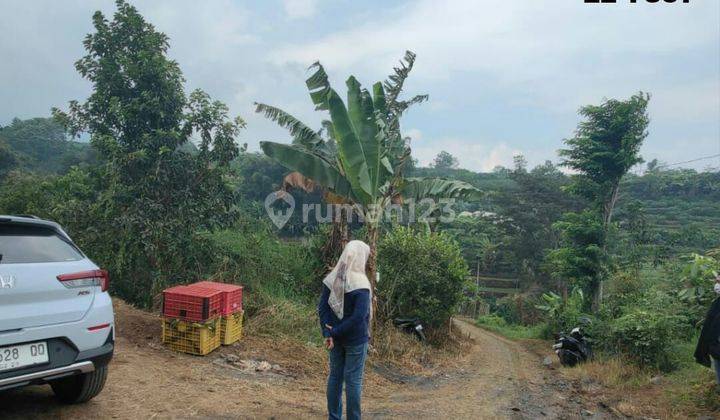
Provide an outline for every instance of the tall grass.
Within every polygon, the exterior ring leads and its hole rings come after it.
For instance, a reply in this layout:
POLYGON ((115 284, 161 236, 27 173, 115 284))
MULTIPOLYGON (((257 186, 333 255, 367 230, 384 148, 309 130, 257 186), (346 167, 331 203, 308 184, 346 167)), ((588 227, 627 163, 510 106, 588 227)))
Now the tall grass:
POLYGON ((210 239, 221 252, 212 271, 211 279, 244 285, 244 306, 248 318, 246 330, 249 334, 261 336, 280 336, 291 337, 305 342, 309 341, 319 343, 321 339, 316 314, 316 300, 320 290, 320 281, 315 274, 317 260, 308 246, 298 241, 283 241, 263 226, 240 224, 237 228, 209 234, 210 239))
POLYGON ((476 320, 476 324, 482 328, 499 334, 507 338, 516 340, 521 339, 539 339, 543 338, 543 333, 545 329, 545 324, 538 324, 530 326, 515 324, 509 324, 502 317, 495 315, 486 315, 480 317, 476 320))

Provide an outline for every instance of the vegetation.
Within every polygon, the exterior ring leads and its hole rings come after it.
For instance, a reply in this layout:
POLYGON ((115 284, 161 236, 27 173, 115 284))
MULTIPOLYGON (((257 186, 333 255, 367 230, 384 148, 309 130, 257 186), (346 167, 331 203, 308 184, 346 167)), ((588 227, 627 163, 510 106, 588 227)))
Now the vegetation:
POLYGON ((454 313, 461 300, 468 271, 467 265, 461 254, 459 245, 443 233, 416 232, 409 228, 399 227, 384 236, 379 244, 379 269, 382 274, 377 291, 382 303, 381 312, 387 320, 396 317, 418 317, 431 327, 445 324, 454 313))
MULTIPOLYGON (((69 112, 54 110, 55 117, 74 135, 89 133, 91 145, 100 157, 98 163, 86 168, 76 167, 63 175, 38 183, 34 175, 15 174, 4 183, 3 212, 44 216, 61 222, 89 254, 113 274, 112 292, 134 303, 150 307, 160 290, 172 283, 191 280, 203 274, 203 261, 213 255, 210 243, 197 233, 226 226, 232 219, 233 194, 223 180, 230 162, 239 153, 235 138, 243 124, 240 119, 230 120, 225 104, 213 101, 201 90, 185 96, 182 74, 177 64, 166 57, 168 41, 139 15, 136 9, 122 1, 117 1, 118 10, 110 22, 99 12, 92 17, 96 32, 87 36, 84 43, 88 54, 75 64, 79 73, 93 84, 94 90, 85 103, 71 102, 69 112), (200 136, 199 153, 190 153, 183 149, 195 132, 200 136)), ((45 132, 48 151, 64 140, 61 132, 51 122, 37 126, 28 134, 27 124, 16 122, 11 127, 18 149, 28 154, 22 147, 45 132)))
MULTIPOLYGON (((307 84, 314 107, 329 114, 321 129, 313 129, 280 109, 256 103, 256 110, 290 131, 292 144, 262 142, 263 153, 249 153, 237 144, 244 122, 200 90, 186 94, 180 65, 167 57, 168 40, 125 2, 120 0, 112 20, 97 12, 93 18, 94 32, 85 38, 86 55, 75 64, 78 72, 94 86, 91 96, 84 102, 71 101, 67 111, 54 110, 54 118, 16 119, 0 130, 0 214, 32 214, 60 222, 91 257, 112 273, 111 293, 143 307, 156 306, 159 291, 169 285, 208 278, 245 284, 253 334, 284 334, 303 341, 321 341, 314 314, 322 274, 341 247, 336 228, 305 222, 297 211, 280 234, 268 226, 263 200, 271 192, 295 187, 297 202, 346 204, 364 220, 341 226, 345 233, 369 240, 382 278, 376 289, 383 317, 417 316, 438 332, 466 299, 484 299, 492 314, 480 317, 478 324, 513 338, 546 338, 584 322, 605 367, 630 363, 639 376, 665 371, 684 378, 702 372, 688 358, 705 310, 714 297, 711 281, 720 268, 720 172, 672 169, 653 160, 641 175, 628 172, 642 162, 638 152, 648 130, 648 95, 640 93, 626 100, 610 100, 580 109, 583 120, 560 154, 571 176, 550 161, 531 169, 520 155, 513 166, 482 174, 459 168, 456 157, 441 151, 430 168, 417 167, 401 130, 401 116, 410 106, 428 100, 424 94, 402 101, 401 94, 416 57, 410 52, 388 80, 366 91, 354 77, 347 79, 347 101, 331 87, 323 67, 317 63, 307 84), (415 226, 381 219, 388 205, 408 200, 458 198, 454 210, 461 215, 452 222, 415 226), (516 278, 522 293, 508 297, 482 296, 481 290, 516 291, 498 284, 483 289, 471 284, 486 276, 503 281, 516 278)), ((390 349, 406 345, 401 338, 390 349)), ((386 330, 377 337, 393 337, 386 330)))
POLYGON ((488 330, 495 332, 508 338, 516 340, 527 339, 535 339, 543 335, 542 331, 543 327, 542 325, 527 326, 513 323, 508 323, 503 317, 496 315, 485 315, 477 318, 477 324, 488 330))
POLYGON ((648 117, 646 111, 650 96, 641 92, 626 101, 608 100, 599 106, 590 105, 582 108, 579 113, 587 119, 579 124, 574 138, 566 140, 568 148, 560 151, 560 156, 564 158, 563 165, 577 172, 568 188, 575 194, 587 200, 591 206, 580 213, 568 213, 558 227, 564 232, 565 245, 550 256, 551 263, 556 265, 558 275, 579 284, 592 294, 594 309, 598 311, 602 296, 602 283, 608 270, 606 257, 607 237, 618 198, 622 179, 632 167, 643 161, 639 154, 640 147, 647 136, 648 117))
POLYGON ((257 110, 287 129, 293 137, 293 145, 261 141, 263 151, 284 166, 325 190, 327 202, 351 205, 349 214, 357 213, 363 221, 370 250, 369 276, 374 291, 377 251, 380 223, 386 208, 393 202, 403 199, 419 200, 424 198, 465 197, 475 192, 475 188, 463 182, 440 179, 410 179, 405 177, 405 167, 410 160, 411 152, 409 145, 400 133, 400 117, 408 107, 428 99, 425 95, 416 96, 408 101, 399 100, 405 80, 414 65, 415 55, 407 51, 405 61, 385 83, 374 83, 372 96, 352 75, 347 81, 347 106, 331 86, 324 69, 320 63, 314 64, 315 72, 306 82, 312 100, 318 110, 329 111, 330 119, 323 122, 324 137, 321 131, 316 132, 289 114, 277 108, 263 104, 257 104, 257 110))
POLYGON ((437 169, 456 169, 459 167, 459 163, 458 159, 449 153, 445 151, 441 151, 434 159, 431 166, 437 169))
POLYGON ((14 118, 10 125, 4 127, 0 126, 0 169, 0 179, 12 170, 21 170, 47 174, 57 174, 66 172, 73 166, 92 162, 98 157, 89 144, 69 141, 62 126, 51 118, 35 118, 24 120, 14 118))

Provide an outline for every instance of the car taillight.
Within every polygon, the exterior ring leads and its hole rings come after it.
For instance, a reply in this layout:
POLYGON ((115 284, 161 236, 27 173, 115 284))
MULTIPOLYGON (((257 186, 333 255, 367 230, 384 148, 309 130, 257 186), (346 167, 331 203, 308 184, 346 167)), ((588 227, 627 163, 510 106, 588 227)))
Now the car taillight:
POLYGON ((58 275, 57 278, 65 287, 72 288, 95 286, 100 286, 103 292, 108 290, 109 284, 109 276, 107 270, 89 270, 80 272, 58 275))

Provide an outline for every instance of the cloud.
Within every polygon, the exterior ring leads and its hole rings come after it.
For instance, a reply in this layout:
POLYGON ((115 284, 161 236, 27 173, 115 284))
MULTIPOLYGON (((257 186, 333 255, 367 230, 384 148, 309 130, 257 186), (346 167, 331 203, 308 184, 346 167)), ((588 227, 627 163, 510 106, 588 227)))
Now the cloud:
MULTIPOLYGON (((581 0, 545 1, 507 0, 425 0, 377 3, 306 0, 263 2, 168 0, 130 0, 151 23, 170 37, 170 56, 177 60, 187 80, 186 89, 202 88, 247 120, 248 128, 238 140, 256 151, 259 140, 290 141, 287 132, 254 112, 252 102, 258 101, 281 107, 317 129, 324 114, 313 111, 304 82, 309 64, 320 58, 337 90, 344 96, 344 80, 353 73, 366 85, 385 78, 408 47, 419 56, 406 90, 409 94, 430 93, 430 102, 412 109, 404 119, 405 134, 413 138, 414 155, 426 164, 443 148, 457 156, 462 167, 490 171, 496 164, 510 165, 515 151, 524 151, 531 165, 556 158, 563 137, 570 137, 579 119, 577 109, 584 104, 597 103, 607 97, 625 98, 640 90, 652 93, 650 134, 643 149, 643 155, 671 162, 718 153, 720 102, 720 1, 694 0, 689 4, 646 4, 585 5, 581 0)), ((50 107, 63 106, 71 99, 84 99, 91 86, 77 74, 72 63, 83 55, 82 38, 92 30, 91 13, 100 8, 109 18, 116 8, 110 0, 69 0, 62 2, 4 1, 0 22, 4 37, 0 42, 0 125, 12 119, 48 115, 50 107)))
POLYGON ((488 172, 498 166, 513 167, 513 157, 523 153, 520 149, 510 146, 504 142, 481 141, 455 138, 442 138, 430 143, 417 142, 413 141, 412 145, 413 155, 418 161, 421 166, 428 166, 442 149, 448 152, 457 158, 461 168, 477 171, 488 172))
POLYGON ((314 16, 316 12, 318 0, 283 0, 283 7, 286 14, 290 19, 308 18, 314 16))
POLYGON ((347 72, 365 73, 375 78, 385 73, 407 47, 418 54, 418 65, 413 76, 428 81, 450 81, 482 87, 502 87, 509 94, 517 94, 517 105, 530 105, 558 112, 574 111, 580 104, 610 96, 627 96, 640 89, 653 90, 670 77, 675 78, 678 85, 684 84, 675 75, 665 74, 652 64, 656 61, 673 60, 679 51, 691 51, 695 48, 718 45, 718 2, 696 2, 690 7, 679 5, 620 4, 592 7, 579 1, 534 2, 499 0, 436 1, 422 0, 386 10, 380 19, 329 34, 311 43, 291 44, 271 52, 268 59, 276 63, 309 63, 320 57, 329 68, 347 72))

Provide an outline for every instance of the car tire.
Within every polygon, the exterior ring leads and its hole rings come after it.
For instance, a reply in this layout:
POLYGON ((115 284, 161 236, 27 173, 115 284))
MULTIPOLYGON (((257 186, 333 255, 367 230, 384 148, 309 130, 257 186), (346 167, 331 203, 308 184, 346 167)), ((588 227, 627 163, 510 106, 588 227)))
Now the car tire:
POLYGON ((87 402, 99 394, 102 390, 105 384, 107 376, 107 366, 102 366, 94 371, 87 373, 68 377, 51 381, 50 384, 56 397, 62 402, 68 404, 74 404, 87 402))

